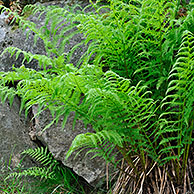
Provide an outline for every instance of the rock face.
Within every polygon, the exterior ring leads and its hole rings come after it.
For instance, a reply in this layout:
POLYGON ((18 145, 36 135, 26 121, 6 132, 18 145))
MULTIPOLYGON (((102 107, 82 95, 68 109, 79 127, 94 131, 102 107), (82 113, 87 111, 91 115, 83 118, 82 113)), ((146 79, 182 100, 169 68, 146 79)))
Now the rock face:
MULTIPOLYGON (((40 136, 38 136, 38 132, 42 129, 52 120, 51 116, 47 110, 37 119, 35 125, 36 131, 31 131, 40 140, 45 143, 48 147, 50 151, 56 159, 62 161, 63 164, 73 169, 77 173, 82 176, 90 183, 94 182, 98 182, 100 176, 105 173, 105 164, 103 160, 98 158, 91 160, 89 156, 85 157, 86 152, 81 154, 75 160, 74 157, 76 155, 70 157, 66 162, 65 155, 69 148, 73 139, 78 134, 93 130, 91 129, 85 129, 81 121, 76 122, 75 130, 72 130, 73 114, 69 117, 65 129, 61 130, 60 121, 57 126, 53 125, 48 129, 40 136)), ((18 151, 14 154, 17 155, 26 148, 33 145, 30 141, 29 134, 29 129, 20 119, 18 112, 18 105, 14 109, 10 109, 6 103, 5 105, 0 105, 0 129, 1 147, 0 156, 5 158, 5 159, 9 158, 9 155, 15 144, 18 151)), ((35 47, 33 40, 34 34, 32 33, 30 34, 29 39, 26 39, 25 33, 24 33, 19 29, 14 30, 4 22, 4 15, 0 15, 0 54, 7 46, 14 46, 26 51, 33 53, 42 54, 46 54, 44 47, 43 41, 39 39, 35 47)), ((10 58, 8 54, 4 54, 0 59, 0 71, 10 71, 13 64, 18 68, 21 64, 23 59, 22 54, 16 61, 14 57, 10 58)), ((80 41, 82 35, 76 35, 67 46, 67 50, 80 41)), ((37 20, 36 16, 29 16, 30 20, 34 22, 40 27, 43 23, 43 19, 37 20)), ((32 61, 32 62, 26 66, 37 69, 37 61, 32 61)), ((74 53, 74 57, 72 60, 73 64, 77 61, 82 53, 80 51, 79 55, 74 53)), ((62 6, 64 2, 62 3, 53 1, 52 4, 54 4, 62 6)), ((62 117, 61 120, 62 123, 62 117)))
POLYGON ((4 13, 3 12, 0 16, 0 42, 4 41, 4 39, 8 30, 8 29, 9 28, 4 26, 4 21, 6 17, 4 13))
POLYGON ((49 150, 53 154, 56 159, 62 161, 64 165, 69 167, 73 169, 77 174, 83 177, 90 183, 95 182, 100 176, 104 175, 105 167, 105 162, 100 158, 96 158, 91 160, 89 156, 85 156, 86 152, 87 151, 83 151, 83 153, 80 153, 75 159, 75 153, 70 156, 68 160, 65 160, 65 157, 68 150, 75 136, 81 133, 91 132, 93 130, 90 128, 86 129, 81 121, 77 121, 75 125, 75 129, 73 131, 72 128, 74 118, 74 114, 73 113, 69 116, 68 120, 64 129, 60 128, 62 123, 63 119, 62 117, 58 124, 59 125, 53 125, 50 127, 43 133, 39 136, 40 133, 45 126, 51 122, 52 118, 49 112, 50 111, 44 111, 40 116, 38 119, 37 123, 35 124, 36 132, 37 137, 48 145, 49 150))
MULTIPOLYGON (((27 125, 23 122, 19 116, 19 101, 16 97, 13 104, 11 108, 8 102, 3 103, 5 104, 0 104, 0 153, 0 157, 4 164, 8 164, 10 159, 11 159, 11 163, 9 164, 13 167, 16 167, 22 158, 21 154, 20 153, 25 149, 27 149, 34 146, 33 145, 32 143, 29 139, 28 133, 29 129, 27 125)), ((32 164, 28 163, 27 165, 28 167, 32 164)), ((26 162, 25 160, 25 164, 26 166, 26 162)))
MULTIPOLYGON (((27 40, 26 35, 26 31, 27 33, 28 29, 24 32, 16 26, 9 26, 5 21, 5 15, 1 13, 0 18, 0 54, 2 53, 4 49, 10 46, 16 47, 33 54, 39 54, 46 55, 45 47, 44 46, 44 42, 40 39, 37 40, 37 44, 35 46, 34 43, 34 36, 35 34, 33 32, 29 34, 29 38, 27 40)), ((9 58, 10 54, 6 53, 1 57, 0 58, 0 71, 8 71, 12 69, 12 64, 16 67, 20 67, 22 63, 23 59, 22 53, 16 61, 14 56, 9 58)), ((78 34, 73 37, 70 42, 66 46, 64 52, 67 52, 76 44, 82 39, 82 36, 78 34)), ((32 15, 28 17, 29 18, 27 19, 36 24, 37 28, 40 28, 44 23, 44 16, 40 17, 40 19, 38 19, 37 15, 34 16, 32 15)), ((56 5, 62 7, 71 4, 70 1, 50 1, 52 2, 42 3, 45 5, 56 5)), ((80 58, 83 54, 85 50, 84 48, 83 48, 78 51, 74 53, 71 63, 76 64, 76 63, 80 58)), ((38 66, 37 61, 33 60, 28 64, 25 61, 24 65, 31 68, 38 69, 38 66)), ((85 6, 89 3, 85 2, 80 2, 81 6, 85 6)))

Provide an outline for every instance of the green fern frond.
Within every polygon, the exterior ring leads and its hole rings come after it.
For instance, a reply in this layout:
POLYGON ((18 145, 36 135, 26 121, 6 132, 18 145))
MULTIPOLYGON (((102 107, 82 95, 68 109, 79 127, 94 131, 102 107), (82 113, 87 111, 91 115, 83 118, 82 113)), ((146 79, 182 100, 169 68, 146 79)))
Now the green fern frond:
MULTIPOLYGON (((59 75, 55 75, 45 72, 37 72, 34 70, 30 70, 23 67, 15 70, 15 72, 6 73, 1 77, 8 76, 4 79, 8 79, 14 73, 18 76, 14 77, 20 80, 17 86, 17 94, 22 98, 21 109, 25 108, 27 113, 30 107, 37 103, 41 109, 49 108, 53 116, 53 121, 45 127, 45 129, 58 122, 59 118, 62 117, 64 118, 63 128, 70 112, 75 111, 78 119, 82 119, 85 125, 91 124, 98 135, 99 132, 100 137, 99 142, 102 137, 106 141, 110 142, 121 147, 121 138, 112 135, 119 134, 123 138, 122 142, 130 140, 131 145, 136 146, 133 148, 137 153, 141 146, 141 142, 147 142, 147 149, 151 150, 153 147, 149 137, 148 126, 150 121, 154 116, 155 102, 149 97, 151 93, 146 91, 146 87, 142 86, 140 82, 137 86, 131 86, 130 80, 122 77, 111 71, 108 71, 104 74, 100 68, 91 65, 89 66, 84 66, 80 69, 70 68, 67 65, 68 71, 60 71, 59 75), (23 72, 26 72, 26 79, 24 76, 23 72), (147 134, 146 139, 143 134, 147 134), (33 72, 33 76, 29 75, 33 72)), ((38 113, 38 114, 42 111, 40 108, 38 113)), ((93 146, 98 144, 93 142, 93 146)), ((90 134, 92 138, 94 136, 90 134)))
MULTIPOLYGON (((3 11, 7 10, 9 14, 14 15, 14 17, 17 21, 18 22, 20 27, 26 32, 26 38, 28 39, 30 32, 34 32, 35 36, 34 37, 34 43, 35 45, 38 39, 42 39, 44 43, 45 49, 48 57, 49 56, 50 57, 54 55, 60 57, 58 56, 64 55, 65 46, 71 38, 75 35, 79 33, 76 29, 77 24, 76 22, 72 22, 72 18, 74 18, 76 7, 72 8, 72 12, 68 9, 60 8, 56 6, 51 6, 33 5, 29 5, 24 8, 23 13, 31 11, 32 13, 37 15, 37 17, 41 17, 41 16, 45 17, 44 21, 44 25, 40 27, 34 23, 17 14, 6 8, 5 7, 3 11)), ((26 54, 23 50, 23 54, 25 55, 26 54)), ((39 58, 38 55, 35 56, 39 59, 39 58)), ((17 51, 18 55, 17 56, 20 54, 17 51)), ((27 54, 25 57, 27 58, 27 54)))
POLYGON ((48 152, 47 148, 46 148, 40 147, 42 148, 30 149, 26 150, 21 153, 29 156, 41 164, 41 165, 46 166, 50 168, 52 168, 58 164, 56 160, 53 158, 52 154, 48 152))
POLYGON ((40 177, 42 179, 50 179, 54 180, 56 178, 54 172, 51 171, 50 173, 50 169, 46 168, 38 167, 32 167, 28 169, 21 172, 19 172, 11 173, 6 179, 13 177, 18 178, 22 177, 23 176, 27 176, 40 177))
MULTIPOLYGON (((88 133, 77 135, 73 141, 71 146, 68 151, 66 155, 66 159, 68 159, 71 154, 75 151, 81 148, 97 148, 105 142, 109 141, 111 143, 120 147, 123 147, 122 143, 123 141, 122 134, 120 134, 116 132, 111 130, 107 131, 108 130, 102 130, 102 131, 95 133, 88 133)), ((89 154, 91 152, 90 150, 89 154)), ((97 150, 96 151, 97 153, 97 150)))
POLYGON ((45 148, 41 147, 42 148, 31 149, 33 148, 29 149, 23 151, 22 154, 30 156, 30 157, 43 166, 44 167, 32 167, 26 170, 24 170, 21 172, 15 172, 10 174, 7 178, 14 177, 18 178, 23 176, 27 176, 40 177, 41 179, 45 179, 56 180, 59 173, 63 171, 62 166, 61 168, 59 164, 57 161, 48 150, 49 149, 45 148))
POLYGON ((169 86, 166 93, 166 96, 163 101, 162 107, 164 108, 168 106, 168 108, 166 108, 166 112, 161 115, 161 118, 165 118, 165 116, 171 115, 172 120, 168 120, 158 133, 158 135, 162 135, 162 139, 160 143, 164 148, 160 150, 160 153, 164 155, 166 154, 166 160, 162 159, 166 162, 172 158, 169 156, 170 148, 174 150, 177 149, 178 153, 176 157, 178 158, 182 157, 183 153, 185 153, 185 145, 189 145, 192 140, 191 135, 190 128, 192 128, 193 116, 194 109, 193 108, 194 98, 193 100, 194 88, 194 67, 193 69, 194 63, 194 57, 193 53, 194 49, 194 35, 189 31, 184 31, 182 39, 182 43, 177 56, 177 60, 172 69, 169 76, 170 81, 169 86), (171 145, 167 151, 167 143, 171 145))

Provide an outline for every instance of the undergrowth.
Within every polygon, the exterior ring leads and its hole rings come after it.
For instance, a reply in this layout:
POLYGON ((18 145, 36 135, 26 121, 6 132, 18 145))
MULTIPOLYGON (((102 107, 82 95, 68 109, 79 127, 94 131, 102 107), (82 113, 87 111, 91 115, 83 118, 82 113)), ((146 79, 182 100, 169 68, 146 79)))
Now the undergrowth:
POLYGON ((185 193, 193 189, 192 181, 193 173, 193 157, 191 152, 193 145, 193 85, 194 73, 193 69, 194 49, 194 31, 193 20, 194 14, 193 3, 183 5, 181 1, 149 0, 123 1, 111 0, 104 6, 92 2, 86 9, 68 9, 51 6, 46 7, 33 5, 27 6, 24 10, 32 10, 32 14, 45 15, 45 24, 39 29, 32 23, 15 14, 15 18, 24 31, 35 32, 34 43, 39 38, 43 40, 47 55, 32 54, 18 48, 10 47, 6 48, 2 54, 8 52, 17 59, 22 52, 25 61, 29 62, 34 59, 38 61, 40 67, 40 71, 27 68, 23 65, 19 68, 13 68, 13 72, 0 72, 0 84, 1 98, 3 102, 8 98, 12 104, 15 94, 22 98, 21 111, 25 108, 26 116, 33 105, 39 105, 37 116, 45 109, 49 109, 54 119, 44 130, 54 123, 58 123, 60 117, 63 117, 62 129, 65 125, 70 112, 75 112, 75 120, 82 120, 86 126, 91 124, 96 133, 87 133, 78 135, 74 140, 65 158, 69 158, 72 152, 89 148, 86 154, 93 154, 92 158, 98 156, 102 157, 120 171, 117 181, 113 184, 110 193, 185 193), (83 44, 87 45, 88 49, 77 64, 68 64, 75 50, 83 44), (68 53, 64 53, 65 46, 72 37, 81 32, 85 38, 79 43, 68 53), (9 87, 9 83, 13 83, 17 81, 15 88, 9 87), (90 12, 84 11, 91 7, 94 9, 90 12))

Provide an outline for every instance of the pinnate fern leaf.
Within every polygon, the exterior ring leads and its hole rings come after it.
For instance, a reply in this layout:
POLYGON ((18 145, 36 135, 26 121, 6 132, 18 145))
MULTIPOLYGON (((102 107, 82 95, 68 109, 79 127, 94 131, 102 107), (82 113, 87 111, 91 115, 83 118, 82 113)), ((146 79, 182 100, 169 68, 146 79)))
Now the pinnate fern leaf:
MULTIPOLYGON (((171 157, 180 158, 184 152, 185 146, 186 144, 190 144, 192 140, 192 135, 191 131, 193 119, 192 120, 193 114, 193 105, 194 101, 193 97, 194 91, 194 71, 193 67, 194 63, 194 57, 193 53, 194 49, 194 35, 189 31, 184 31, 182 38, 182 43, 178 53, 176 62, 172 68, 169 77, 170 80, 168 90, 167 88, 166 96, 163 101, 162 108, 168 107, 165 112, 161 116, 161 118, 165 118, 168 114, 172 116, 173 120, 165 119, 165 123, 161 129, 158 133, 158 135, 162 135, 162 139, 160 143, 164 148, 160 150, 160 153, 164 155, 166 154, 166 160, 164 157, 164 163, 173 158, 171 157), (176 148, 178 153, 177 155, 169 156, 169 151, 176 148), (168 143, 171 146, 167 146, 168 143)), ((161 122, 164 123, 164 120, 161 122)))
POLYGON ((123 147, 122 142, 123 142, 122 135, 114 131, 108 130, 110 131, 103 130, 102 131, 95 133, 89 133, 81 134, 75 137, 75 138, 73 141, 71 146, 66 155, 66 159, 75 151, 79 149, 84 147, 87 148, 97 148, 105 142, 103 141, 108 141, 111 143, 120 147, 123 147))

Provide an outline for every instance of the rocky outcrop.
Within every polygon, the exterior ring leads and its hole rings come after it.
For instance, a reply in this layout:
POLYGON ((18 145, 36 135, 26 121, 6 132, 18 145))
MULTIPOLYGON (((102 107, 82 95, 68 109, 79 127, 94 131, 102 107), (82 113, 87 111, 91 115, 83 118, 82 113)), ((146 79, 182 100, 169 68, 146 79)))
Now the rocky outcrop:
MULTIPOLYGON (((1 14, 0 17, 0 54, 2 53, 4 49, 10 46, 13 46, 21 49, 27 52, 29 52, 33 54, 41 54, 46 55, 46 53, 43 41, 40 39, 37 40, 37 44, 35 46, 34 43, 34 32, 30 33, 28 39, 26 37, 26 33, 27 31, 24 32, 15 25, 10 26, 6 23, 4 18, 7 17, 3 14, 1 14)), ((0 58, 0 71, 8 71, 12 69, 12 65, 16 66, 17 67, 21 66, 23 59, 22 53, 16 61, 14 56, 12 57, 7 53, 6 53, 1 57, 0 58)), ((79 43, 80 40, 82 40, 82 36, 78 34, 76 34, 66 46, 64 52, 67 53, 75 44, 79 43)), ((28 17, 28 21, 29 20, 37 25, 37 28, 40 28, 44 23, 44 16, 43 16, 38 19, 37 15, 32 15, 28 17)), ((74 54, 70 62, 74 64, 76 64, 85 51, 85 50, 82 46, 82 48, 74 52, 74 54)), ((50 5, 56 5, 62 7, 71 4, 70 1, 51 1, 43 4, 47 6, 50 5)), ((31 68, 38 69, 38 65, 36 61, 32 60, 28 65, 25 61, 24 65, 31 68)), ((89 3, 85 2, 80 2, 81 6, 83 7, 87 5, 89 3)))
MULTIPOLYGON (((31 147, 33 147, 33 142, 29 141, 29 137, 28 133, 29 131, 29 127, 27 124, 27 122, 23 122, 21 117, 19 115, 19 102, 18 98, 15 98, 13 104, 10 108, 9 102, 5 102, 4 104, 0 104, 0 154, 1 162, 2 160, 4 165, 9 165, 14 168, 18 165, 23 156, 21 154, 22 151, 31 147)), ((25 166, 31 166, 32 164, 29 160, 25 160, 25 166)))
MULTIPOLYGON (((42 134, 41 132, 45 126, 49 124, 52 120, 52 117, 49 111, 45 111, 36 119, 34 127, 35 131, 35 136, 45 144, 49 146, 48 147, 50 151, 56 159, 62 161, 64 165, 69 167, 73 169, 76 173, 83 177, 90 183, 94 182, 102 176, 104 175, 105 167, 105 163, 102 158, 96 158, 91 160, 90 156, 86 156, 85 157, 86 151, 81 152, 77 157, 75 157, 76 153, 72 154, 72 156, 70 156, 68 160, 65 160, 65 157, 68 150, 71 144, 71 143, 76 136, 77 135, 81 133, 91 132, 93 130, 90 128, 85 128, 82 122, 81 121, 77 121, 73 130, 72 127, 74 118, 74 114, 72 113, 69 117, 66 124, 65 128, 63 130, 61 127, 63 120, 63 118, 60 119, 56 127, 55 123, 44 132, 42 134)), ((32 111, 36 114, 36 110, 32 111)), ((33 109, 36 109, 34 106, 33 109)))
MULTIPOLYGON (((31 147, 33 138, 37 138, 41 142, 48 147, 50 151, 56 159, 61 161, 66 166, 70 167, 78 174, 86 179, 90 183, 98 182, 100 178, 105 172, 105 164, 102 159, 98 158, 91 160, 89 156, 85 157, 86 151, 74 159, 74 154, 66 161, 65 159, 65 155, 69 148, 73 139, 78 134, 93 130, 90 128, 85 128, 81 121, 77 121, 74 131, 72 130, 73 118, 74 118, 73 114, 69 117, 66 125, 64 129, 61 129, 61 124, 63 117, 57 126, 53 125, 47 129, 44 133, 40 134, 41 130, 53 119, 48 111, 43 112, 40 117, 35 119, 34 126, 32 129, 25 125, 25 121, 19 117, 18 112, 19 101, 14 103, 18 106, 10 108, 7 103, 3 105, 0 105, 0 127, 1 149, 0 153, 1 157, 8 159, 11 151, 15 145, 17 152, 13 154, 20 157, 19 153, 26 148, 31 147)), ((27 40, 25 34, 19 29, 13 29, 13 27, 7 25, 4 20, 5 15, 0 15, 0 54, 7 46, 14 46, 34 54, 46 54, 43 42, 40 38, 35 46, 33 39, 34 35, 32 32, 27 40)), ((9 58, 9 54, 4 54, 0 59, 0 71, 7 71, 11 70, 13 64, 18 68, 21 64, 23 59, 22 54, 16 61, 14 57, 9 58)), ((67 51, 74 45, 80 41, 82 35, 76 35, 66 47, 67 51)), ((38 21, 36 16, 31 16, 28 18, 39 26, 43 25, 43 17, 38 21)), ((76 52, 71 62, 74 63, 80 58, 84 51, 76 52)), ((35 69, 39 69, 35 60, 28 64, 24 64, 27 66, 35 69)), ((51 3, 63 6, 64 2, 53 2, 51 3)), ((36 107, 33 107, 32 114, 36 113, 36 107)))

